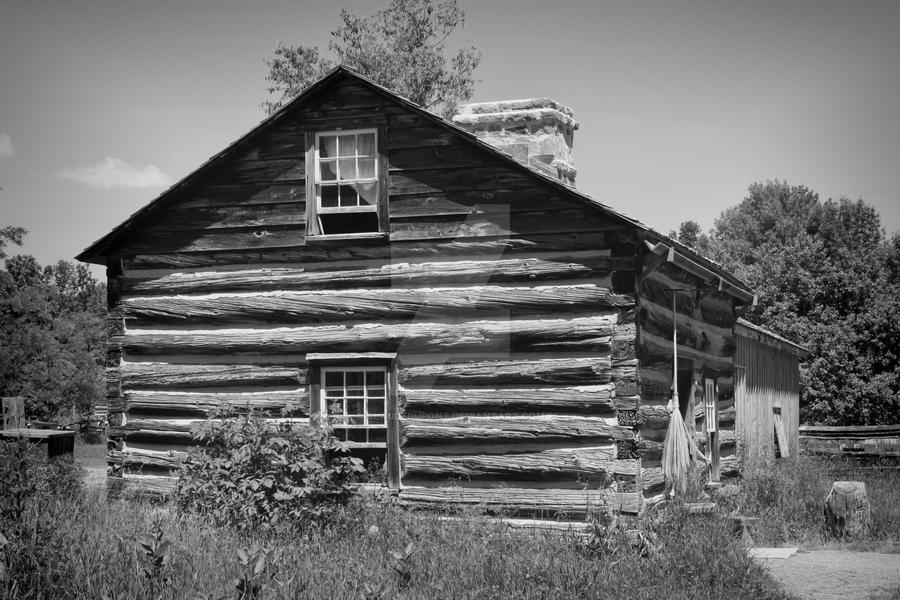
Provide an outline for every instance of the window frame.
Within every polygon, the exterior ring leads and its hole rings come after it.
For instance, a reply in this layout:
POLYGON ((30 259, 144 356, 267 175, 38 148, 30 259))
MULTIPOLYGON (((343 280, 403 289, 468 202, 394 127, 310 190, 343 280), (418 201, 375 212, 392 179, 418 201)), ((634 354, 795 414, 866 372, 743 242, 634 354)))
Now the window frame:
MULTIPOLYGON (((360 448, 387 449, 387 423, 389 384, 389 365, 368 365, 358 364, 352 365, 335 363, 318 367, 320 384, 318 401, 319 415, 324 415, 329 418, 334 417, 327 411, 330 399, 327 395, 328 388, 327 383, 327 373, 344 373, 343 394, 341 398, 343 402, 343 415, 347 417, 346 406, 349 397, 346 376, 347 372, 381 372, 384 376, 383 386, 384 394, 381 399, 383 404, 383 413, 373 413, 384 421, 380 424, 352 424, 348 423, 332 424, 333 430, 344 430, 348 432, 346 443, 350 448, 360 448), (367 441, 363 442, 349 440, 349 430, 359 430, 366 431, 367 441), (371 430, 384 430, 386 439, 382 442, 375 442, 369 441, 371 430)), ((362 416, 366 422, 369 417, 369 403, 370 397, 365 393, 358 397, 363 399, 363 411, 362 416)), ((363 388, 370 387, 364 383, 363 388)))
MULTIPOLYGON (((385 448, 385 468, 387 472, 389 489, 400 489, 401 483, 399 416, 398 399, 398 381, 399 371, 396 352, 377 352, 347 353, 327 352, 325 353, 307 353, 306 360, 309 388, 309 409, 310 422, 314 425, 321 422, 322 415, 327 413, 327 407, 323 406, 324 392, 324 369, 332 368, 350 370, 372 367, 385 369, 385 413, 386 443, 368 447, 373 449, 385 448)), ((347 447, 366 448, 350 442, 347 447)))
POLYGON ((370 123, 365 124, 356 122, 349 127, 331 123, 323 123, 321 127, 311 128, 306 133, 306 241, 377 238, 387 238, 389 225, 388 214, 388 164, 386 148, 387 133, 384 119, 372 119, 370 123), (376 203, 373 208, 349 207, 321 207, 321 193, 319 141, 322 136, 340 136, 361 133, 375 133, 375 176, 371 178, 348 180, 349 183, 375 183, 376 203), (347 233, 325 233, 320 219, 321 215, 336 214, 359 214, 372 212, 376 215, 377 229, 370 231, 347 233))

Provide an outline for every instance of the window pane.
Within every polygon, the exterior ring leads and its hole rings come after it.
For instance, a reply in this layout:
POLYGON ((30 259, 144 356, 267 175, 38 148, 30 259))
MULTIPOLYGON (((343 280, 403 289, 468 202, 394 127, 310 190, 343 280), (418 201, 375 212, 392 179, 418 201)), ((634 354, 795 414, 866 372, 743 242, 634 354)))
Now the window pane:
POLYGON ((347 431, 347 441, 356 442, 367 442, 367 429, 351 429, 347 431))
POLYGON ((325 379, 325 385, 329 387, 339 386, 343 386, 344 380, 343 378, 344 376, 343 372, 337 371, 326 371, 324 379, 325 379))
POLYGON ((385 375, 384 371, 368 371, 366 374, 366 381, 367 385, 371 387, 378 386, 384 386, 385 379, 385 375))
POLYGON ((343 407, 343 402, 341 398, 336 400, 328 400, 327 409, 327 413, 330 415, 340 415, 344 414, 343 407))
POLYGON ((365 425, 365 418, 362 414, 357 416, 352 416, 347 418, 350 425, 365 425))
POLYGON ((359 192, 359 205, 373 205, 377 204, 377 185, 374 181, 370 183, 362 183, 355 186, 359 192))
POLYGON ((345 207, 346 206, 359 206, 359 198, 353 185, 340 185, 340 202, 339 206, 345 207))
POLYGON ((343 135, 339 136, 339 143, 338 148, 340 157, 356 156, 356 134, 351 134, 349 135, 343 135))
POLYGON ((333 429, 333 433, 336 438, 341 441, 347 441, 347 433, 346 429, 336 427, 333 429))
POLYGON ((386 442, 386 429, 369 429, 369 440, 372 442, 386 442))
POLYGON ((320 158, 331 158, 337 156, 337 150, 336 146, 337 140, 336 136, 319 136, 319 152, 320 158))
POLYGON ((373 133, 358 134, 358 156, 375 156, 375 134, 373 133))
POLYGON ((334 181, 337 179, 336 162, 333 158, 329 160, 320 160, 320 181, 334 181))
POLYGON ((385 421, 385 417, 374 417, 370 416, 369 419, 369 425, 384 425, 385 421))
POLYGON ((365 373, 364 371, 346 371, 346 386, 363 386, 365 373))
POLYGON ((356 387, 350 388, 349 386, 346 390, 346 396, 351 397, 360 397, 364 396, 364 388, 360 386, 361 387, 356 387))
POLYGON ((358 162, 358 176, 360 179, 373 178, 375 177, 375 157, 371 158, 360 158, 358 162))
POLYGON ((333 185, 329 186, 323 185, 320 192, 321 198, 321 207, 335 207, 339 206, 338 187, 333 185))
POLYGON ((349 159, 339 159, 339 178, 344 181, 350 180, 354 180, 357 178, 356 167, 356 159, 353 158, 349 159))
POLYGON ((368 405, 369 413, 375 415, 384 414, 384 399, 371 399, 370 397, 368 405))

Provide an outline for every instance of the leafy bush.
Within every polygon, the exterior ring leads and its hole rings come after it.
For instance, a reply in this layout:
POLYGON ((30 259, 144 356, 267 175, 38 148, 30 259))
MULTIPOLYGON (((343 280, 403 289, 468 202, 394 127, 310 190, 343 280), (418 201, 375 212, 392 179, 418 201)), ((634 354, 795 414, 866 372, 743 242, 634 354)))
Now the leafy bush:
POLYGON ((350 484, 356 476, 364 471, 360 460, 347 455, 346 445, 335 438, 327 427, 293 422, 272 425, 262 414, 251 413, 232 418, 224 417, 206 422, 194 435, 205 443, 202 452, 188 460, 182 467, 176 491, 176 502, 180 509, 208 516, 214 523, 244 529, 284 522, 300 523, 327 520, 337 507, 346 503, 352 494, 350 484))

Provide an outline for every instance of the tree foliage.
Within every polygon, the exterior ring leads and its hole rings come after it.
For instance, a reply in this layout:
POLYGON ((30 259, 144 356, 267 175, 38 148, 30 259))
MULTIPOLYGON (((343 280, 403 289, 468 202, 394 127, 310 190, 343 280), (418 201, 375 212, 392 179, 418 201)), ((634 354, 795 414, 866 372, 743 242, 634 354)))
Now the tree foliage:
POLYGON ((804 422, 822 424, 865 424, 900 422, 900 352, 897 341, 900 330, 895 316, 900 308, 900 240, 885 238, 877 211, 863 201, 846 199, 821 201, 813 190, 778 181, 750 185, 748 196, 739 204, 724 211, 711 230, 708 250, 711 256, 753 287, 758 292, 758 305, 746 310, 746 318, 805 345, 812 353, 801 369, 801 415, 804 422))
POLYGON ((341 24, 331 34, 328 50, 330 57, 326 57, 319 48, 305 45, 293 46, 280 43, 276 46, 274 57, 266 61, 269 71, 266 78, 269 83, 268 91, 274 98, 263 104, 270 115, 337 64, 341 64, 354 70, 425 108, 448 116, 454 112, 456 105, 469 99, 472 95, 476 81, 473 74, 480 61, 481 51, 473 47, 464 47, 451 54, 447 44, 448 38, 464 24, 465 14, 455 0, 393 0, 387 8, 366 17, 359 17, 346 10, 341 11, 341 24))
POLYGON ((64 412, 83 414, 105 396, 103 387, 105 287, 94 280, 86 266, 60 261, 54 265, 43 267, 31 256, 19 255, 6 258, 5 269, 0 270, 0 396, 25 396, 27 415, 49 421, 64 412))

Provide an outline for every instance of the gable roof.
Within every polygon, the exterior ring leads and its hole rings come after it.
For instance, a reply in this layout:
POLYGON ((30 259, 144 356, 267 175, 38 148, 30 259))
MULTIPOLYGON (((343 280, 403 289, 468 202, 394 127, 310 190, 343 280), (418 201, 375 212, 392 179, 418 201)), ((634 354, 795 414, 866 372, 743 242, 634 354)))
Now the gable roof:
POLYGON ((104 265, 115 246, 185 188, 199 181, 208 173, 265 134, 289 115, 299 110, 316 95, 339 82, 348 79, 362 84, 377 93, 401 105, 435 125, 449 131, 484 151, 504 161, 508 166, 557 189, 559 192, 638 230, 649 243, 654 242, 657 249, 661 245, 670 251, 670 257, 676 252, 687 259, 686 264, 699 264, 697 276, 720 279, 720 289, 726 289, 745 303, 756 297, 750 288, 716 263, 674 240, 555 179, 533 169, 513 159, 510 155, 479 139, 471 133, 389 90, 360 74, 343 66, 337 66, 251 130, 203 163, 195 170, 166 190, 155 199, 134 213, 109 233, 89 246, 76 257, 80 261, 104 265))

